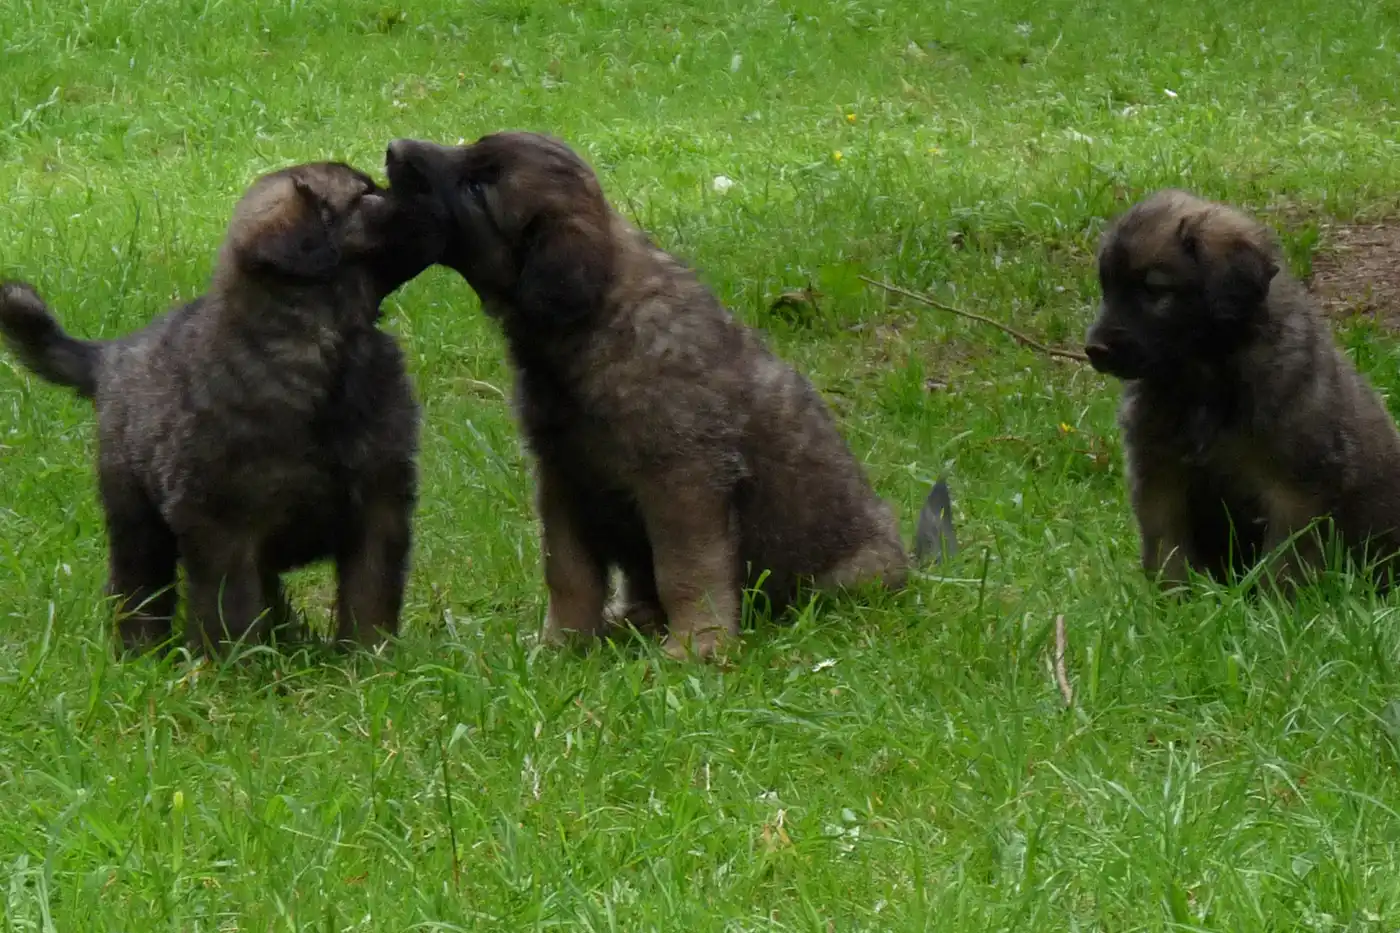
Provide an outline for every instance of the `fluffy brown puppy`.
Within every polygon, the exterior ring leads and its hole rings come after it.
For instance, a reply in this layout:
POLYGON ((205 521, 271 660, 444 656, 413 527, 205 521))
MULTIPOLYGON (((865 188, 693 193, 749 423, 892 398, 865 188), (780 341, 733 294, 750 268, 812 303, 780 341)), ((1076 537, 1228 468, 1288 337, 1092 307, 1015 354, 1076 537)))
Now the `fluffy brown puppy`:
POLYGON ((13 351, 37 374, 94 400, 98 425, 98 480, 109 540, 109 592, 120 599, 118 627, 124 647, 139 650, 170 639, 178 561, 185 567, 192 618, 185 634, 195 648, 260 637, 285 612, 278 574, 318 559, 334 558, 338 573, 338 635, 364 643, 397 629, 410 543, 410 519, 416 496, 416 456, 419 416, 396 342, 375 327, 382 298, 435 261, 443 234, 440 210, 431 202, 408 203, 343 163, 314 163, 281 170, 258 179, 236 207, 207 293, 132 334, 110 341, 86 341, 67 336, 31 286, 13 282, 0 287, 0 332, 13 351))
MULTIPOLYGON (((776 612, 803 581, 829 588, 879 580, 894 588, 903 585, 910 567, 892 511, 875 493, 812 384, 766 349, 755 334, 734 319, 690 269, 653 244, 610 207, 591 168, 564 143, 544 135, 515 132, 489 135, 470 145, 453 148, 407 139, 390 143, 386 164, 394 188, 438 196, 454 228, 441 262, 462 274, 503 329, 517 374, 516 404, 527 443, 537 461, 537 499, 549 601, 545 637, 554 642, 603 630, 610 568, 620 569, 624 580, 617 613, 638 624, 665 622, 668 654, 707 656, 738 630, 743 585, 760 583, 776 612)), ((939 485, 919 539, 927 550, 949 551, 947 489, 939 485)))
POLYGON ((1323 527, 1329 525, 1352 558, 1384 568, 1400 547, 1400 436, 1382 400, 1334 343, 1329 326, 1302 285, 1284 270, 1276 241, 1261 224, 1233 209, 1178 190, 1165 190, 1139 202, 1113 223, 1100 246, 1098 269, 1103 295, 1102 310, 1086 336, 1086 351, 1094 368, 1124 382, 1120 415, 1131 501, 1140 528, 1142 567, 1168 585, 1185 581, 1187 565, 1217 577, 1248 566, 1268 552, 1279 557, 1278 581, 1290 586, 1322 557, 1323 527))

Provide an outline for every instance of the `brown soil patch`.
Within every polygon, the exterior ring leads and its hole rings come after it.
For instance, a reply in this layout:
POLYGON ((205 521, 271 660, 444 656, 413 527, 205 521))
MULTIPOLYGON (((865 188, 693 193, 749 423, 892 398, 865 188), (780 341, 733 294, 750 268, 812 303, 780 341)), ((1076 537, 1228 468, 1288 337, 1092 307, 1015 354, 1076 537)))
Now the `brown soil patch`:
POLYGON ((1365 316, 1392 330, 1400 330, 1400 223, 1332 227, 1323 231, 1322 245, 1313 257, 1310 288, 1319 298, 1328 314, 1337 317, 1365 316))

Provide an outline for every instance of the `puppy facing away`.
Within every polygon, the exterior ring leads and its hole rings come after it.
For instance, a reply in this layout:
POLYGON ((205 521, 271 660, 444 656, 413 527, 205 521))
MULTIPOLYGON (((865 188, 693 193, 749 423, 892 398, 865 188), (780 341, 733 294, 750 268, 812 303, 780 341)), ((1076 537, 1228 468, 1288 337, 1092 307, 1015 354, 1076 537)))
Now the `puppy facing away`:
POLYGON ((396 342, 376 327, 381 299, 435 261, 444 234, 437 205, 379 189, 368 176, 342 163, 322 162, 288 168, 259 178, 237 204, 207 292, 129 335, 108 341, 82 341, 66 334, 30 285, 9 282, 0 289, 0 333, 13 352, 36 374, 93 400, 98 427, 97 477, 109 542, 109 594, 119 598, 118 630, 129 650, 149 648, 171 637, 177 562, 185 568, 190 609, 187 642, 203 648, 261 636, 286 614, 278 575, 313 561, 333 557, 338 571, 338 638, 363 643, 397 630, 410 546, 410 520, 415 501, 419 414, 396 342))
POLYGON ((1097 258, 1103 305, 1086 338, 1086 352, 1095 368, 1124 382, 1120 414, 1130 496, 1140 531, 1142 567, 1167 585, 1185 582, 1187 566, 1218 578, 1275 554, 1278 581, 1289 587, 1323 558, 1321 527, 1328 525, 1351 558, 1385 569, 1400 548, 1400 436, 1382 400, 1335 344, 1328 324, 1307 292, 1283 267, 1278 245, 1263 225, 1230 207, 1170 188, 1142 200, 1115 221, 1105 235, 1097 258))
MULTIPOLYGON (((707 657, 738 631, 743 586, 760 585, 775 613, 791 600, 800 582, 830 588, 876 581, 902 587, 910 567, 893 512, 875 493, 814 387, 730 315, 690 269, 654 245, 610 206, 592 169, 561 140, 530 133, 507 131, 457 148, 399 139, 389 145, 386 168, 395 190, 436 196, 448 214, 451 231, 441 263, 461 273, 502 328, 516 373, 516 410, 537 467, 536 491, 549 602, 544 637, 551 643, 602 632, 606 619, 667 628, 666 653, 707 657), (606 609, 609 572, 616 568, 624 579, 615 605, 606 609)), ((919 552, 955 550, 946 485, 938 485, 920 527, 919 552)))

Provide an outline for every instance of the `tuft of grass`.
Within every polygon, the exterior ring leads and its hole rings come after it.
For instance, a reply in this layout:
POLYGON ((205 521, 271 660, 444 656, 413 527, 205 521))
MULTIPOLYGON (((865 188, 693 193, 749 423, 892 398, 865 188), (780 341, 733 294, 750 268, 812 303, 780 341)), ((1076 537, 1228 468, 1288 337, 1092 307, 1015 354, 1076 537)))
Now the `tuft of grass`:
MULTIPOLYGON (((1086 368, 1041 357, 999 334, 859 286, 861 274, 927 291, 1060 344, 1077 342, 1097 300, 1091 252, 1107 218, 1153 187, 1180 184, 1274 220, 1304 273, 1320 221, 1393 215, 1400 186, 1395 91, 1400 8, 1358 0, 1164 4, 1011 0, 788 3, 484 0, 469 4, 14 0, 0 25, 0 270, 33 280, 77 334, 119 334, 202 288, 232 202, 256 174, 298 160, 340 157, 377 172, 387 139, 406 134, 450 142, 511 126, 559 133, 587 153, 616 204, 701 270, 727 303, 815 380, 908 531, 930 480, 949 473, 964 554, 900 594, 815 602, 779 625, 759 621, 732 665, 668 664, 640 640, 560 655, 533 644, 544 606, 527 473, 503 391, 510 386, 499 339, 460 280, 434 269, 387 302, 426 410, 422 495, 404 641, 382 657, 258 652, 232 664, 111 660, 101 591, 105 550, 93 483, 91 408, 0 362, 0 923, 5 930, 525 929, 728 930, 1389 930, 1400 926, 1400 636, 1392 604, 1339 576, 1286 605, 1218 586, 1183 602, 1155 601, 1138 572, 1113 420, 1116 387, 1086 368), (1046 664, 1056 614, 1066 616, 1076 707, 1066 711, 1046 664), (773 302, 811 287, 816 304, 773 302)), ((1351 334, 1361 365, 1392 395, 1400 383, 1391 334, 1351 334)), ((330 575, 316 569, 295 581, 306 615, 325 624, 330 575)))

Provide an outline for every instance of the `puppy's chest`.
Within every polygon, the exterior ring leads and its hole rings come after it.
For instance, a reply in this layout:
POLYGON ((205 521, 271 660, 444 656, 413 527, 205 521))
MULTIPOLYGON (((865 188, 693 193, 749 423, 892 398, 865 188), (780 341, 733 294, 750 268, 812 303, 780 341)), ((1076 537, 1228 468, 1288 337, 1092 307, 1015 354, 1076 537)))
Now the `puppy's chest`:
POLYGON ((1270 422, 1270 416, 1259 414, 1257 401, 1244 391, 1225 392, 1217 388, 1210 392, 1199 386, 1170 395, 1141 392, 1127 396, 1123 413, 1125 436, 1134 457, 1142 466, 1163 459, 1191 468, 1206 470, 1242 490, 1254 490, 1285 503, 1306 500, 1307 494, 1299 484, 1301 476, 1335 475, 1338 466, 1303 439, 1270 422))
POLYGON ((1170 390, 1150 390, 1140 386, 1125 396, 1120 418, 1128 443, 1141 449, 1154 451, 1159 455, 1175 457, 1186 463, 1204 465, 1221 457, 1235 457, 1234 450, 1242 434, 1247 434, 1247 403, 1238 393, 1214 386, 1196 386, 1170 390))

